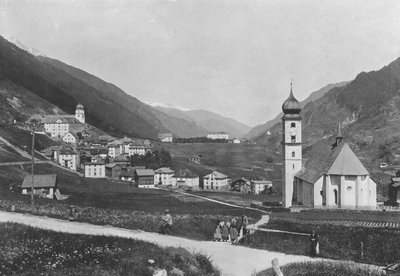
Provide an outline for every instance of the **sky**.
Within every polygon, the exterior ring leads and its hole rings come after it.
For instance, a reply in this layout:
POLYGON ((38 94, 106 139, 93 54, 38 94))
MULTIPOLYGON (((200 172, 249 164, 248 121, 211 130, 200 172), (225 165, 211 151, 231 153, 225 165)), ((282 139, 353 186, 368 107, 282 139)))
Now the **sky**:
POLYGON ((396 0, 328 0, 128 0, 78 0, 0 0, 0 34, 8 39, 18 40, 27 46, 37 49, 46 55, 86 71, 118 86, 131 95, 146 103, 163 103, 190 109, 206 109, 238 120, 251 126, 265 122, 274 117, 281 111, 281 104, 288 97, 291 80, 295 97, 303 101, 309 94, 328 84, 354 79, 361 71, 378 70, 400 56, 400 1, 396 0))

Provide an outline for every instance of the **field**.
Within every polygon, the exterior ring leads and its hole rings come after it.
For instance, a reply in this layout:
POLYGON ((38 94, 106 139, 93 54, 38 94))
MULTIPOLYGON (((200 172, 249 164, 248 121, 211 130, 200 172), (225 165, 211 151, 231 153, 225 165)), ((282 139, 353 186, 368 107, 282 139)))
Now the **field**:
POLYGON ((225 206, 201 199, 163 190, 141 189, 123 183, 81 178, 74 174, 56 167, 45 164, 38 164, 35 169, 36 173, 57 173, 61 192, 70 196, 67 200, 58 201, 43 199, 37 199, 36 209, 32 210, 30 206, 30 197, 11 192, 8 188, 10 184, 22 183, 23 175, 30 171, 30 165, 23 166, 22 170, 20 166, 8 167, 0 167, 0 209, 10 210, 13 204, 18 212, 26 212, 60 218, 68 219, 68 208, 70 204, 76 205, 79 213, 78 220, 85 221, 96 224, 108 224, 120 227, 157 232, 159 227, 160 219, 165 209, 170 209, 174 223, 174 235, 203 240, 211 240, 216 224, 222 220, 230 220, 234 217, 238 219, 244 212, 248 216, 251 222, 257 221, 261 216, 260 212, 225 206))
POLYGON ((280 158, 276 153, 269 150, 264 146, 259 145, 218 143, 218 144, 208 143, 177 144, 169 143, 158 143, 158 147, 163 147, 168 150, 173 158, 173 169, 188 168, 201 175, 205 175, 213 170, 217 170, 225 174, 230 178, 241 177, 245 177, 250 179, 263 178, 272 181, 277 192, 280 193, 281 179, 281 173, 282 167, 280 158), (187 162, 188 158, 193 155, 200 155, 202 156, 200 165, 187 162), (267 160, 273 162, 268 164, 267 160))
MULTIPOLYGON (((306 224, 276 220, 273 220, 263 227, 270 229, 275 229, 295 232, 300 233, 310 233, 313 229, 320 237, 320 247, 321 257, 334 259, 351 260, 358 262, 381 265, 386 265, 400 260, 400 232, 396 229, 369 228, 359 227, 349 227, 326 225, 322 224, 318 225, 306 224)), ((251 238, 250 246, 257 248, 262 248, 268 250, 300 255, 309 255, 310 243, 307 236, 303 236, 283 233, 263 232, 257 231, 251 238)))
POLYGON ((153 244, 141 241, 111 237, 66 234, 42 230, 16 224, 0 224, 0 230, 2 234, 0 238, 0 275, 102 275, 152 275, 150 267, 165 269, 169 272, 175 268, 180 270, 187 275, 219 275, 218 271, 214 268, 209 257, 196 252, 191 253, 181 248, 162 248, 153 244), (148 263, 149 259, 155 260, 154 266, 148 263))
MULTIPOLYGON (((322 276, 320 275, 329 276, 380 276, 385 275, 376 269, 372 268, 366 268, 354 265, 346 264, 342 264, 323 262, 308 262, 306 263, 291 264, 280 268, 284 276, 290 276, 304 275, 311 276, 322 276)), ((275 276, 273 269, 267 269, 267 270, 257 273, 256 276, 275 276)))

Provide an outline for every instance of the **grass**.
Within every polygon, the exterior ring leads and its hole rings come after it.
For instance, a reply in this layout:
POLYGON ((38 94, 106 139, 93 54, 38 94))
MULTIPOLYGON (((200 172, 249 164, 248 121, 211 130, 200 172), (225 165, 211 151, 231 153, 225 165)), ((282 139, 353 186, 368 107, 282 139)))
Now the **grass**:
POLYGON ((150 272, 148 260, 152 258, 155 262, 154 266, 169 272, 175 268, 179 269, 187 275, 220 275, 219 271, 215 269, 209 257, 199 253, 191 253, 182 248, 163 248, 147 242, 113 237, 67 234, 48 231, 10 223, 0 224, 0 230, 2 234, 0 238, 0 275, 89 275, 154 275, 150 272))
POLYGON ((271 219, 290 221, 300 223, 315 224, 328 223, 331 221, 343 220, 356 221, 387 222, 400 223, 400 217, 398 212, 369 211, 367 210, 359 211, 361 210, 311 210, 295 213, 275 213, 271 215, 271 219))
MULTIPOLYGON (((320 236, 320 247, 321 257, 335 259, 348 260, 379 265, 386 265, 400 260, 400 231, 388 229, 337 226, 327 225, 314 225, 272 220, 265 226, 269 228, 302 233, 309 233, 314 229, 320 236), (363 254, 361 254, 361 248, 363 248, 363 254)), ((263 249, 299 255, 309 255, 310 243, 307 236, 280 233, 264 232, 257 231, 251 238, 250 246, 263 249)))
POLYGON ((38 164, 34 170, 38 173, 57 173, 61 192, 71 196, 67 200, 59 201, 44 199, 36 199, 38 208, 33 211, 30 206, 30 197, 11 192, 8 188, 10 184, 22 183, 23 175, 30 171, 30 166, 16 166, 4 168, 0 167, 0 208, 4 210, 10 210, 13 204, 18 212, 25 212, 59 218, 68 219, 68 209, 70 204, 76 205, 79 213, 78 220, 103 225, 107 224, 132 229, 141 229, 147 231, 158 232, 160 219, 165 209, 170 209, 173 219, 173 234, 179 236, 201 240, 212 240, 214 230, 217 223, 224 220, 238 219, 244 212, 249 218, 252 224, 262 216, 260 212, 222 205, 201 199, 163 190, 139 189, 127 184, 98 180, 81 178, 77 175, 47 164, 38 164))
MULTIPOLYGON (((382 272, 374 268, 362 267, 354 265, 346 264, 342 264, 327 262, 307 262, 303 263, 299 263, 291 264, 281 267, 282 275, 289 276, 295 276, 299 275, 310 276, 380 276, 384 275, 382 272)), ((260 272, 255 275, 257 276, 275 276, 273 269, 272 268, 260 272)))

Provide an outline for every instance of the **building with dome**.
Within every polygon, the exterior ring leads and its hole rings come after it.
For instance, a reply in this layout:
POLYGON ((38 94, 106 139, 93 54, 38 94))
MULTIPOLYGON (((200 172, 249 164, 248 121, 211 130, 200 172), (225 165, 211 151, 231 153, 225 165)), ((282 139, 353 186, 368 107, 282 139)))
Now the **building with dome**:
POLYGON ((288 208, 294 205, 298 205, 317 208, 335 208, 352 209, 367 208, 369 209, 376 208, 376 183, 371 179, 370 174, 354 153, 349 146, 344 140, 340 127, 333 146, 329 145, 319 151, 317 156, 310 158, 303 166, 302 162, 301 109, 300 104, 293 95, 291 86, 290 94, 287 100, 283 103, 282 108, 284 115, 282 118, 283 132, 283 136, 282 143, 283 147, 284 171, 283 194, 283 205, 288 208))

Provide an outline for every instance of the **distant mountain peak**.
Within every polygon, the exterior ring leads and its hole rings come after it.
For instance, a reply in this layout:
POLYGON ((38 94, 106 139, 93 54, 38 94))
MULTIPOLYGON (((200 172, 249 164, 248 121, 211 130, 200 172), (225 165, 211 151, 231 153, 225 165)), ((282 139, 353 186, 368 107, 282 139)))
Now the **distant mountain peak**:
POLYGON ((173 109, 177 109, 183 111, 189 111, 190 109, 182 107, 177 106, 169 103, 148 103, 150 106, 155 107, 169 108, 173 109))
POLYGON ((26 46, 23 42, 16 38, 12 36, 8 38, 6 38, 6 39, 17 46, 21 49, 26 51, 31 54, 35 56, 39 56, 46 57, 46 55, 44 54, 39 50, 35 48, 26 46))

